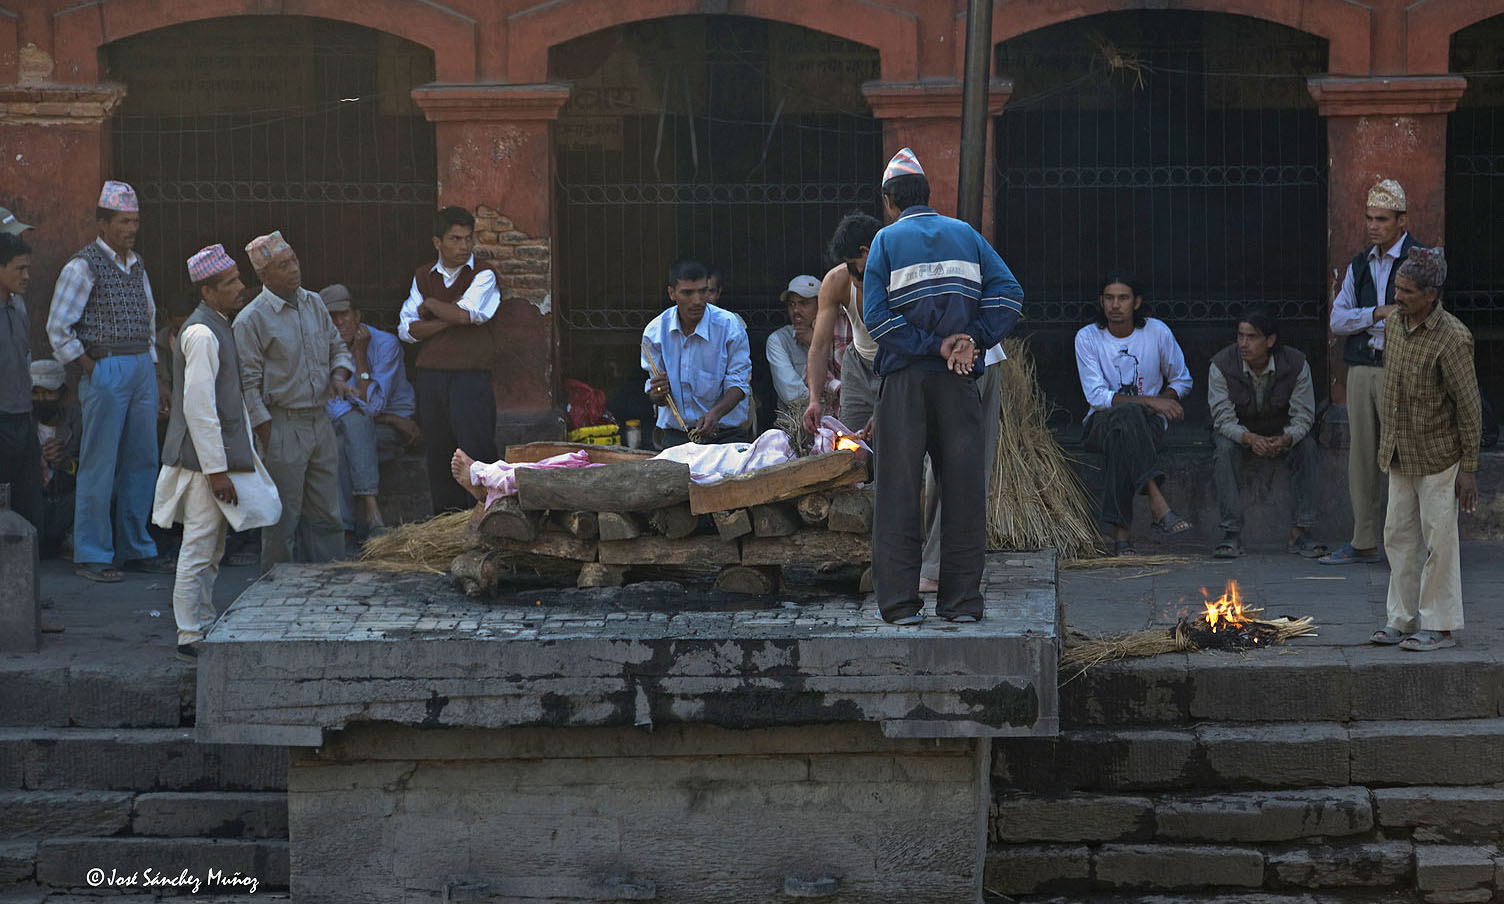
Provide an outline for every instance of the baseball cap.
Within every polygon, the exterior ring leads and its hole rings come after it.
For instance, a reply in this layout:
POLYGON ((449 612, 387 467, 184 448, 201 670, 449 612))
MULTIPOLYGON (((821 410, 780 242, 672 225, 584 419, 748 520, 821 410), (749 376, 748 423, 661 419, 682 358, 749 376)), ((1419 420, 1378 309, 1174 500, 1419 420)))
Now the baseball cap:
POLYGON ((786 301, 789 295, 794 294, 807 298, 818 297, 820 283, 815 277, 807 275, 800 275, 791 279, 785 291, 780 295, 780 299, 786 301))

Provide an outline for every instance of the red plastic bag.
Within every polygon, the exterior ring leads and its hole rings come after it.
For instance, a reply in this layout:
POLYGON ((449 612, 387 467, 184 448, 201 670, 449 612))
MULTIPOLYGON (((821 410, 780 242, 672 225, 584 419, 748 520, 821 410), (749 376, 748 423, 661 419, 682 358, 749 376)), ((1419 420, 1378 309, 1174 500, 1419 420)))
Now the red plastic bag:
POLYGON ((580 381, 572 379, 566 379, 563 384, 568 400, 567 417, 570 430, 597 425, 615 423, 615 419, 607 409, 607 398, 605 392, 580 381))

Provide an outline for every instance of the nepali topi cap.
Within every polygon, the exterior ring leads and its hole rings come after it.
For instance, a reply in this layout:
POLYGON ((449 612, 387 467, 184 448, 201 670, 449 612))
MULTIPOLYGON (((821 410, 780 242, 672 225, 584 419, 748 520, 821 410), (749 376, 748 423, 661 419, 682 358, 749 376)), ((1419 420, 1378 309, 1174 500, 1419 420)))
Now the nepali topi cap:
POLYGON ((291 252, 293 248, 286 242, 279 230, 253 239, 246 247, 253 267, 259 274, 273 259, 286 252, 291 252))
POLYGON ((913 151, 908 146, 899 150, 890 161, 882 176, 882 184, 886 185, 890 181, 899 176, 906 175, 916 175, 923 176, 924 173, 913 151))
POLYGON ((1396 180, 1386 179, 1377 183, 1370 188, 1367 197, 1366 207, 1383 209, 1402 213, 1407 210, 1407 199, 1403 188, 1396 180))
POLYGON ((801 275, 793 278, 789 283, 786 290, 781 294, 780 299, 786 302, 792 294, 807 298, 817 297, 821 283, 814 277, 807 275, 801 275))
POLYGON ((346 286, 342 284, 332 284, 318 291, 321 299, 330 313, 342 312, 351 310, 352 302, 351 294, 346 286))
POLYGON ((226 252, 222 244, 215 244, 203 248, 187 260, 187 267, 191 283, 198 283, 236 267, 235 262, 226 252))
POLYGON ((31 225, 20 222, 9 209, 0 207, 0 232, 19 236, 26 231, 33 228, 31 225))
POLYGON ((65 369, 63 364, 53 359, 37 359, 30 364, 31 387, 54 391, 61 389, 65 381, 65 369))
POLYGON ((1439 247, 1425 248, 1413 245, 1407 253, 1407 257, 1399 267, 1398 274, 1410 279, 1423 289, 1437 288, 1443 285, 1447 274, 1447 265, 1443 249, 1439 247))
POLYGON ((99 198, 97 206, 104 209, 120 212, 139 212, 139 204, 136 192, 128 183, 111 180, 104 183, 99 198))

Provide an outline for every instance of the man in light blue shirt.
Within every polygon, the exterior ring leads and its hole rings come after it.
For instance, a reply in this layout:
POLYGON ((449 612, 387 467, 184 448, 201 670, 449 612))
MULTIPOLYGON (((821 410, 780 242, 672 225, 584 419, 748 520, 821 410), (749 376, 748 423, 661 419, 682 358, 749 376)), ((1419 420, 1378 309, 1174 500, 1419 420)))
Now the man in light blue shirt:
POLYGON ((681 259, 670 266, 667 293, 673 304, 644 328, 641 368, 650 376, 644 390, 657 409, 658 446, 664 448, 689 442, 720 443, 749 441, 750 345, 745 326, 737 315, 710 303, 709 275, 703 263, 681 259))
POLYGON ((394 459, 419 439, 419 428, 413 418, 416 408, 414 389, 406 377, 401 346, 396 336, 364 324, 346 286, 333 283, 319 293, 339 334, 355 359, 356 371, 351 399, 334 398, 326 402, 326 412, 334 426, 339 448, 339 473, 341 513, 346 531, 355 531, 358 540, 386 532, 377 501, 379 487, 379 463, 394 459))

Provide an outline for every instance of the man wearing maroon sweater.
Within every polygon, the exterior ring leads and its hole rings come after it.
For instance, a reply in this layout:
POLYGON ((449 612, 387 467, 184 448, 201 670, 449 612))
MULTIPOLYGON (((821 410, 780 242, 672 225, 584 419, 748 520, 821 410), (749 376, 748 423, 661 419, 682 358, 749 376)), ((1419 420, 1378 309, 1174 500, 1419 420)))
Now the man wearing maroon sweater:
POLYGON ((451 206, 438 211, 435 220, 433 244, 439 255, 436 264, 419 266, 400 316, 398 334, 404 342, 419 343, 416 379, 417 413, 422 427, 434 513, 469 508, 475 501, 452 479, 449 463, 457 447, 479 462, 498 459, 495 441, 496 408, 490 371, 498 342, 492 321, 501 301, 495 275, 489 268, 477 268, 473 254, 475 217, 465 208, 451 206))

